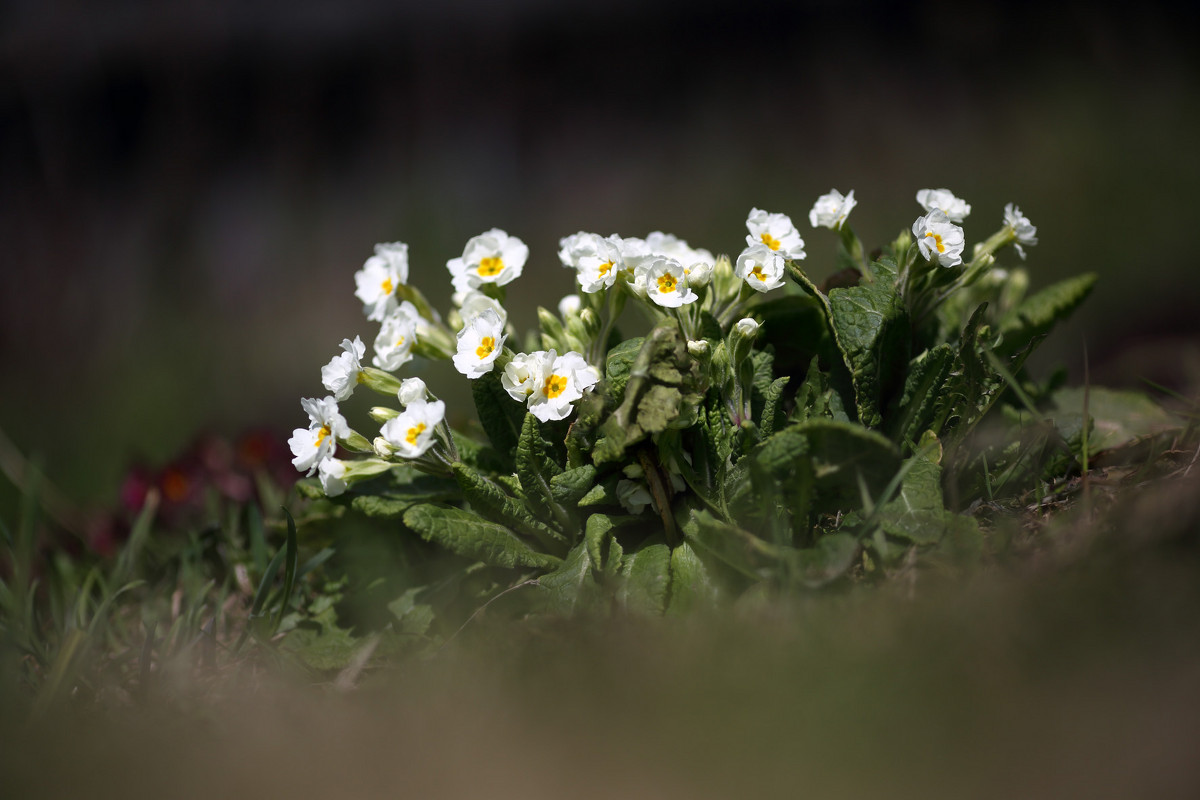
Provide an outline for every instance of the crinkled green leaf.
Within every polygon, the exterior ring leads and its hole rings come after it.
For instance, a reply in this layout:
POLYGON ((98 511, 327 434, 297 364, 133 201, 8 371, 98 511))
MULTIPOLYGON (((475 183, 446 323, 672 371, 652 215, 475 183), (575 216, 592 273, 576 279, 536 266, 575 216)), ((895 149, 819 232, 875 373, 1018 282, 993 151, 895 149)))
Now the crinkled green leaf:
POLYGON ((748 532, 715 517, 707 511, 693 510, 681 528, 686 539, 698 553, 705 555, 722 563, 734 573, 754 581, 759 579, 755 554, 761 551, 761 541, 748 532))
POLYGON ((937 544, 950 534, 960 538, 969 536, 971 529, 979 529, 974 519, 945 509, 941 484, 942 470, 930 449, 917 451, 904 465, 904 476, 897 497, 877 510, 877 518, 883 531, 889 535, 919 545, 937 544))
POLYGON ((592 464, 579 467, 561 472, 550 479, 550 489, 554 500, 568 509, 579 505, 581 501, 596 486, 597 470, 592 464))
POLYGON ((592 563, 597 569, 610 575, 616 574, 619 569, 623 553, 621 546, 614 536, 615 529, 637 521, 637 517, 612 515, 595 513, 588 517, 585 527, 585 543, 592 563))
POLYGON ((761 436, 765 438, 770 437, 774 431, 780 428, 784 421, 782 402, 784 390, 791 379, 787 375, 772 382, 765 393, 764 406, 759 425, 761 436))
POLYGON ((625 555, 620 572, 624 580, 616 598, 626 609, 660 616, 665 611, 670 587, 670 571, 671 551, 665 543, 644 544, 635 551, 625 555))
POLYGON ((796 551, 791 551, 789 560, 794 578, 809 588, 817 588, 833 581, 845 574, 855 561, 859 551, 859 544, 857 538, 845 532, 835 532, 819 538, 813 547, 796 551))
POLYGON ((526 415, 516 453, 516 471, 520 486, 531 508, 539 509, 545 521, 556 525, 566 533, 571 523, 566 511, 558 502, 552 490, 550 480, 562 473, 562 469, 547 453, 548 448, 542 437, 538 420, 532 413, 526 415))
POLYGON ((916 442, 932 422, 943 387, 948 377, 954 357, 954 349, 946 342, 922 353, 910 362, 903 390, 889 411, 887 427, 894 441, 902 447, 908 442, 916 442))
POLYGON ((698 364, 687 352, 686 341, 674 321, 657 325, 646 338, 629 370, 621 404, 603 424, 600 430, 603 436, 593 447, 593 461, 598 464, 619 460, 628 447, 641 441, 649 435, 660 432, 673 425, 679 425, 682 413, 690 412, 700 397, 693 394, 700 381, 698 364))
POLYGON ((713 606, 718 598, 718 591, 711 579, 704 564, 693 548, 685 541, 676 546, 671 552, 670 567, 670 594, 667 611, 682 614, 713 606))
POLYGON ((387 605, 388 610, 392 613, 396 620, 393 624, 396 632, 406 636, 420 637, 426 634, 434 619, 434 611, 432 605, 416 602, 417 595, 424 591, 424 587, 415 587, 407 590, 400 596, 387 605))
POLYGON ((895 274, 893 265, 886 261, 875 263, 874 280, 853 287, 832 289, 829 293, 830 315, 838 347, 851 374, 859 420, 868 427, 878 427, 882 421, 881 407, 898 376, 900 367, 908 361, 908 344, 911 334, 904 304, 894 286, 895 274))
POLYGON ((311 618, 305 620, 284 637, 281 648, 293 654, 311 668, 322 671, 339 670, 349 665, 361 641, 347 629, 339 626, 333 605, 329 604, 311 618))
POLYGON ((471 382, 472 392, 479 420, 494 450, 506 465, 505 472, 511 472, 526 411, 525 406, 512 398, 503 387, 498 373, 494 370, 471 382))
POLYGON ((608 477, 604 481, 593 486, 576 504, 581 508, 600 505, 615 505, 619 503, 615 488, 620 476, 615 474, 608 477))
POLYGON ((593 575, 593 564, 584 542, 580 542, 571 550, 558 568, 538 578, 538 584, 546 610, 556 614, 570 614, 581 608, 598 605, 601 593, 593 575))
POLYGON ((608 390, 615 396, 619 397, 623 392, 632 368, 644 341, 644 337, 636 337, 624 341, 612 348, 608 353, 605 364, 605 376, 608 390))
POLYGON ((1070 315, 1089 295, 1097 280, 1097 274, 1085 273, 1056 283, 1040 291, 1027 299, 1001 319, 998 326, 1002 339, 996 349, 999 355, 1007 357, 1014 355, 1036 338, 1045 335, 1058 323, 1070 315))
MULTIPOLYGON (((1089 449, 1096 452, 1123 446, 1138 439, 1182 427, 1181 421, 1147 396, 1139 392, 1106 389, 1101 387, 1090 387, 1088 399, 1088 412, 1093 422, 1093 428, 1089 435, 1089 449)), ((1051 398, 1055 408, 1067 414, 1083 412, 1084 388, 1070 388, 1056 391, 1051 398)))
POLYGON ((474 508, 507 524, 519 531, 535 537, 542 543, 566 542, 562 535, 536 516, 526 502, 507 493, 496 483, 462 463, 457 463, 452 466, 453 473, 465 498, 474 508))
POLYGON ((410 508, 404 515, 404 524, 422 537, 456 554, 494 566, 509 568, 528 567, 543 569, 554 569, 561 563, 561 559, 545 553, 537 552, 507 528, 484 519, 475 513, 463 509, 427 504, 420 504, 410 508))

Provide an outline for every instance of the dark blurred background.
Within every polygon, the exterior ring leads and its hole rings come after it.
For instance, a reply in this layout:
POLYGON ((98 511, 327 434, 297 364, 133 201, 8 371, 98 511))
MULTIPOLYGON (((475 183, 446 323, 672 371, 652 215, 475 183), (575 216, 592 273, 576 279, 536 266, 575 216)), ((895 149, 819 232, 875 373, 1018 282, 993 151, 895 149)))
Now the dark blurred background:
MULTIPOLYGON (((919 214, 915 191, 946 186, 973 204, 968 242, 998 229, 1005 202, 1016 202, 1040 229, 1028 263, 1035 287, 1089 269, 1103 275, 1092 301, 1047 344, 1035 367, 1065 364, 1081 378, 1085 339, 1096 379, 1123 386, 1145 376, 1188 392, 1198 381, 1196 210, 1200 105, 1194 4, 1139 4, 1134 10, 1104 11, 1089 3, 692 2, 613 0, 585 5, 547 0, 407 2, 3 0, 0 4, 0 428, 76 502, 108 503, 130 461, 162 462, 203 430, 228 435, 263 423, 286 434, 305 421, 298 398, 324 395, 318 373, 344 336, 375 336, 353 294, 353 276, 378 240, 410 243, 413 280, 444 308, 450 289, 444 264, 471 236, 496 225, 525 240, 533 252, 524 278, 509 289, 517 326, 531 327, 536 304, 552 306, 573 284, 556 259, 558 237, 583 229, 634 236, 665 229, 711 251, 737 254, 751 206, 789 213, 801 225, 815 274, 829 272, 835 239, 804 221, 812 200, 832 187, 856 192, 855 228, 869 245, 889 240, 919 214)), ((433 370, 436 389, 457 379, 433 370)))

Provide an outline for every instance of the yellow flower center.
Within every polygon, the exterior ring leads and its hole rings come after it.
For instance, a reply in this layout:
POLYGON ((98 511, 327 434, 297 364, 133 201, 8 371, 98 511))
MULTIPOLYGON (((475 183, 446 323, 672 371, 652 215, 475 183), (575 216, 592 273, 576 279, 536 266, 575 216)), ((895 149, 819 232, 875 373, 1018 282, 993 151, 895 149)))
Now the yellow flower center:
POLYGON ((605 277, 611 270, 613 266, 613 262, 609 261, 599 265, 598 270, 598 277, 605 277))
POLYGON ((543 388, 544 393, 549 399, 554 399, 561 395, 566 389, 568 384, 566 376, 554 375, 553 374, 546 378, 543 388))
POLYGON ((406 337, 400 336, 396 342, 395 347, 399 347, 403 346, 406 337))
POLYGON ((314 446, 319 448, 327 437, 332 433, 328 425, 323 425, 318 431, 318 435, 314 446))
POLYGON ((761 265, 756 265, 750 270, 750 275, 765 283, 767 279, 762 269, 761 265))
POLYGON ((504 263, 500 257, 485 257, 481 259, 477 272, 481 277, 493 277, 499 274, 504 268, 504 263))
POLYGON ((393 291, 394 285, 390 277, 385 278, 381 285, 381 289, 385 295, 390 295, 393 291))
POLYGON ((413 446, 417 446, 417 437, 427 429, 426 423, 418 423, 418 424, 408 429, 406 436, 406 441, 413 446))
POLYGON ((771 250, 776 251, 781 247, 781 241, 771 236, 770 232, 763 232, 760 237, 763 243, 771 249, 771 250))
POLYGON ((483 337, 480 345, 476 350, 477 357, 483 359, 490 355, 495 350, 495 341, 494 337, 483 337))
POLYGON ((668 272, 660 276, 657 280, 658 288, 661 293, 668 293, 676 291, 677 285, 677 280, 674 275, 668 272))
POLYGON ((926 233, 926 238, 932 237, 935 242, 936 248, 939 253, 945 253, 945 248, 942 236, 932 232, 926 233))

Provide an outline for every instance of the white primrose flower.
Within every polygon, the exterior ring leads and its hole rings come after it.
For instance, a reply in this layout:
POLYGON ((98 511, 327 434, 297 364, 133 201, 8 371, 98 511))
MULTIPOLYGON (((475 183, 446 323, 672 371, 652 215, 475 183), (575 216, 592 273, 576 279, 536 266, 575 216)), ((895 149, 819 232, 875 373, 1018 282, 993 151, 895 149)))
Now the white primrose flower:
POLYGON ((565 266, 573 268, 577 271, 577 279, 583 292, 594 293, 613 285, 624 264, 618 244, 611 238, 604 238, 595 233, 581 232, 560 239, 559 258, 565 266))
POLYGON ((406 406, 414 402, 426 399, 428 390, 424 381, 419 378, 412 377, 403 380, 397 394, 399 402, 406 406))
POLYGON ((417 400, 408 404, 404 411, 384 424, 381 429, 381 435, 396 454, 409 459, 418 458, 430 449, 434 443, 434 435, 436 427, 444 419, 445 405, 443 401, 431 401, 417 400))
POLYGON ((421 318, 414 304, 404 301, 384 318, 380 331, 373 344, 374 354, 372 362, 375 367, 389 372, 394 371, 412 359, 412 349, 417 340, 417 321, 421 318))
POLYGON ((972 207, 963 200, 957 197, 947 189, 922 189, 916 193, 916 200, 927 213, 936 209, 940 210, 953 222, 961 224, 970 213, 972 207))
POLYGON ((707 249, 690 247, 686 241, 678 238, 672 234, 656 231, 649 234, 645 240, 645 245, 652 254, 670 258, 687 265, 703 262, 711 264, 714 260, 713 254, 707 249))
POLYGON ((781 213, 770 213, 753 207, 745 223, 750 234, 745 239, 750 246, 761 244, 794 260, 804 259, 806 255, 803 240, 789 216, 781 213))
POLYGON ((503 325, 498 315, 493 311, 487 310, 472 319, 457 335, 457 352, 452 358, 455 368, 469 378, 476 379, 491 371, 495 361, 501 352, 506 336, 503 331, 503 325))
POLYGON ((835 189, 831 189, 830 193, 823 195, 817 199, 809 213, 809 220, 813 227, 823 226, 832 229, 840 229, 844 223, 849 213, 856 204, 853 189, 845 196, 835 189))
POLYGON ((1029 219, 1022 214, 1017 206, 1010 203, 1005 205, 1004 216, 1005 225, 1012 230, 1016 238, 1015 249, 1022 260, 1026 258, 1023 246, 1033 246, 1038 243, 1036 226, 1032 225, 1029 219))
POLYGON ((334 357, 321 371, 323 385, 339 401, 347 399, 352 395, 362 369, 361 360, 365 353, 365 345, 357 335, 354 340, 344 339, 341 345, 344 352, 334 357))
POLYGON ((455 290, 477 289, 485 283, 504 285, 520 276, 529 253, 528 247, 518 238, 510 236, 501 229, 495 228, 468 240, 461 257, 449 260, 447 266, 453 277, 455 290))
POLYGON ((319 400, 315 399, 303 398, 301 402, 303 408, 310 418, 309 428, 296 428, 288 443, 295 457, 292 462, 298 471, 311 475, 316 469, 320 461, 333 455, 336 449, 336 441, 349 435, 350 429, 344 417, 340 414, 336 400, 331 395, 319 400))
POLYGON ((676 308, 696 301, 699 297, 688 285, 686 270, 679 262, 671 258, 656 255, 644 260, 638 267, 635 274, 636 283, 655 304, 668 308, 676 308))
POLYGON ((348 485, 345 477, 347 470, 347 464, 342 460, 332 457, 328 457, 318 462, 317 473, 324 492, 328 497, 338 496, 344 493, 348 485))
POLYGON ((559 301, 557 308, 560 316, 564 319, 570 316, 579 314, 582 307, 582 302, 580 296, 576 294, 568 294, 559 301))
POLYGON ((542 366, 549 360, 551 365, 542 374, 540 383, 535 384, 533 392, 528 395, 527 405, 531 413, 541 421, 561 420, 570 415, 575 401, 581 398, 584 392, 590 390, 600 379, 599 371, 588 364, 581 354, 571 351, 557 357, 552 349, 548 354, 549 358, 541 361, 542 366))
POLYGON ((961 264, 965 241, 963 229, 950 221, 946 214, 939 209, 935 209, 927 215, 920 217, 913 223, 912 232, 921 253, 928 261, 935 261, 943 267, 953 267, 961 264))
POLYGON ((617 499, 626 512, 632 515, 640 515, 652 501, 652 497, 646 485, 638 481, 627 479, 620 479, 616 486, 617 499))
POLYGON ((464 325, 468 324, 471 320, 489 310, 495 312, 501 321, 501 327, 507 326, 507 312, 497 300, 475 289, 469 289, 463 292, 456 292, 452 297, 452 301, 459 309, 459 313, 464 325))
POLYGON ((735 268, 735 274, 755 290, 763 293, 783 286, 785 281, 785 255, 762 243, 749 245, 738 257, 735 268))
POLYGON ((505 367, 501 380, 502 385, 511 397, 520 402, 528 403, 535 391, 544 383, 546 375, 550 374, 556 355, 554 351, 536 351, 532 353, 517 353, 505 367))
POLYGON ((376 244, 375 255, 369 257, 355 276, 357 288, 355 294, 364 304, 364 311, 370 321, 381 321, 396 305, 395 291, 397 287, 408 282, 408 245, 401 242, 376 244))

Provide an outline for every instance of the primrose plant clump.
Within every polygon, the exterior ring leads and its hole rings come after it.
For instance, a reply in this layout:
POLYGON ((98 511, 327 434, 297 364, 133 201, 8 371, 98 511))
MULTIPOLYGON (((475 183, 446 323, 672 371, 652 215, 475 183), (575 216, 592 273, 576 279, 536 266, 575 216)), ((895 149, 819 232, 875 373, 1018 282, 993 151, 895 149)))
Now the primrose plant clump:
MULTIPOLYGON (((384 519, 421 554, 441 553, 443 572, 409 588, 406 602, 431 602, 446 591, 445 562, 457 571, 456 589, 478 602, 520 585, 546 610, 620 606, 658 612, 881 575, 912 553, 964 558, 979 551, 979 524, 963 511, 981 497, 1022 490, 1058 463, 1045 456, 1031 470, 1029 414, 1054 387, 1031 380, 1022 364, 1052 326, 1085 299, 1095 279, 1085 274, 1027 296, 1026 249, 1037 243, 1037 230, 1015 205, 1008 205, 984 238, 969 232, 972 206, 945 189, 924 189, 897 239, 868 254, 849 225, 855 194, 832 191, 813 203, 804 235, 787 214, 750 209, 744 242, 717 243, 731 254, 722 256, 660 231, 639 238, 579 232, 560 239, 557 256, 579 285, 552 310, 541 308, 531 334, 508 317, 506 293, 519 289, 531 248, 499 228, 475 236, 445 264, 454 306, 442 315, 410 281, 410 251, 404 243, 379 244, 354 278, 365 316, 379 327, 373 339, 347 338, 320 373, 326 396, 301 400, 309 421, 289 441, 315 516, 357 513, 384 519), (449 361, 469 384, 478 422, 458 431, 447 423, 447 403, 405 369, 417 359, 449 361), (341 405, 364 391, 387 398, 369 409, 372 428, 350 426, 341 405), (982 440, 971 435, 988 415, 1015 432, 982 440)), ((1041 430, 1042 452, 1071 452, 1070 432, 1041 430)))

